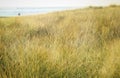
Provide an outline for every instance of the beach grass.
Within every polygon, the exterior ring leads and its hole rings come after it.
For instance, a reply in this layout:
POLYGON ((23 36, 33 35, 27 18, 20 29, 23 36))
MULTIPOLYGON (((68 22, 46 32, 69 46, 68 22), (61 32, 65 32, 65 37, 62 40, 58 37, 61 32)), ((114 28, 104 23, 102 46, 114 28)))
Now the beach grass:
POLYGON ((109 7, 105 7, 95 8, 91 7, 83 9, 71 10, 59 12, 56 12, 45 14, 29 16, 23 16, 4 18, 0 18, 0 78, 120 78, 120 7, 118 6, 111 6, 109 7))

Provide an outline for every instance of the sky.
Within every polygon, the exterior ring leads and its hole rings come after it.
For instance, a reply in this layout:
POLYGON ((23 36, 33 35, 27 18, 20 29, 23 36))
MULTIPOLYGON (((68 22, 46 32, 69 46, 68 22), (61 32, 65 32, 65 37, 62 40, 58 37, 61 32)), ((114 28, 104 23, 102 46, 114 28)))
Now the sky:
POLYGON ((106 6, 111 4, 115 4, 120 5, 120 0, 0 0, 0 7, 78 7, 93 6, 106 6))

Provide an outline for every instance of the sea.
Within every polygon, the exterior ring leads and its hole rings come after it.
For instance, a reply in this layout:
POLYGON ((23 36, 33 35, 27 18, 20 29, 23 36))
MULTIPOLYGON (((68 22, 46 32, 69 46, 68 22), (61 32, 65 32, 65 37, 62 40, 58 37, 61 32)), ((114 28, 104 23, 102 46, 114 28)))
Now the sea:
POLYGON ((30 15, 41 14, 53 12, 67 10, 75 9, 78 7, 41 7, 43 8, 39 7, 41 8, 0 8, 0 17, 5 17, 18 16, 20 14, 22 16, 30 15))

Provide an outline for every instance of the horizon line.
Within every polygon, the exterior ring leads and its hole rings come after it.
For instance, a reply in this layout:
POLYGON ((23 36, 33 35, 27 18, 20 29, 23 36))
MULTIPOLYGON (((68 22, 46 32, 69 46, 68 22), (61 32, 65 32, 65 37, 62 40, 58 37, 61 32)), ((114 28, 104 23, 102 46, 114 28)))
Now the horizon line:
POLYGON ((15 6, 17 7, 13 6, 0 6, 0 8, 62 8, 67 7, 74 8, 79 7, 77 8, 84 7, 82 8, 91 6, 96 7, 104 7, 113 5, 120 6, 120 4, 109 4, 107 5, 90 5, 78 6, 15 6))

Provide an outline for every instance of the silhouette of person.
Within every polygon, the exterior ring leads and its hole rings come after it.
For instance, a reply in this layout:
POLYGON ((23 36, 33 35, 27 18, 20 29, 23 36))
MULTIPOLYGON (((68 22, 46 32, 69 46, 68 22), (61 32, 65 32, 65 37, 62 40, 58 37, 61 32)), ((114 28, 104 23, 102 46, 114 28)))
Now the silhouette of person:
POLYGON ((18 13, 18 17, 19 16, 22 14, 18 13))

